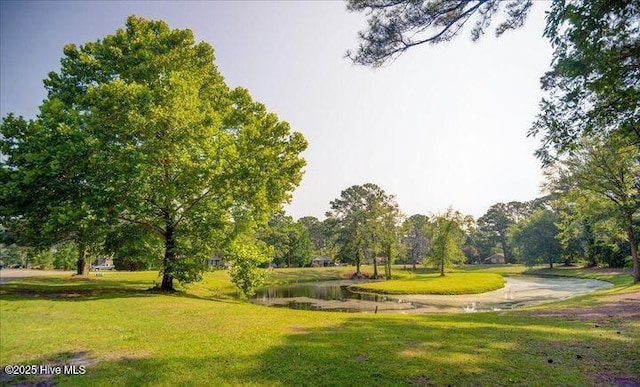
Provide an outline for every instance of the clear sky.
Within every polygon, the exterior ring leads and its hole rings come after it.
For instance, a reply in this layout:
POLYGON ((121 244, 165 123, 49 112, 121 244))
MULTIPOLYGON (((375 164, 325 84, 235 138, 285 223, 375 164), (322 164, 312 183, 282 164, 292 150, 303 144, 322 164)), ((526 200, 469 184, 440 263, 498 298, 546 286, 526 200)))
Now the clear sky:
POLYGON ((348 13, 343 1, 260 1, 133 2, 119 1, 0 1, 0 112, 3 117, 10 112, 32 119, 45 96, 42 81, 49 71, 58 71, 63 46, 68 43, 82 44, 116 32, 130 14, 167 21, 172 28, 191 28, 197 38, 214 46, 217 65, 229 85, 246 87, 253 97, 305 135, 309 143, 306 172, 286 211, 295 218, 311 215, 321 218, 341 191, 354 184, 375 183, 396 197, 405 214, 440 212, 450 207, 479 218, 494 203, 514 200, 523 201, 539 197, 540 164, 532 154, 539 143, 525 136, 536 114, 541 94, 538 80, 550 66, 552 49, 542 35, 546 2, 535 2, 525 27, 495 39, 492 28, 477 44, 470 41, 468 30, 451 43, 414 48, 387 67, 375 70, 355 65, 342 57, 347 49, 355 49, 357 31, 365 27, 365 15, 348 13))

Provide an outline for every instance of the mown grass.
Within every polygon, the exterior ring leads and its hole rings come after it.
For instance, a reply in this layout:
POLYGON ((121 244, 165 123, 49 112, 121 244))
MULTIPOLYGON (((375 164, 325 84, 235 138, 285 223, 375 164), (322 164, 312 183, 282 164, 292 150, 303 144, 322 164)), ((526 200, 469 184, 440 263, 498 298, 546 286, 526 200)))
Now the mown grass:
POLYGON ((561 266, 553 269, 543 268, 530 268, 524 271, 524 274, 537 276, 558 277, 573 277, 595 279, 613 283, 618 289, 633 286, 633 277, 630 269, 618 269, 596 268, 570 267, 565 267, 561 266))
MULTIPOLYGON (((302 268, 279 268, 267 270, 267 284, 274 285, 301 282, 308 282, 332 280, 346 279, 355 272, 355 267, 347 266, 330 266, 332 267, 302 268)), ((362 272, 369 275, 373 272, 368 266, 363 266, 362 272)))
POLYGON ((450 273, 443 277, 438 274, 434 273, 432 274, 422 274, 409 279, 403 279, 353 285, 349 288, 359 291, 364 291, 387 294, 446 294, 450 295, 461 294, 476 294, 496 290, 504 287, 504 277, 499 274, 491 273, 450 273))
MULTIPOLYGON (((184 287, 176 294, 162 294, 146 291, 156 279, 157 273, 109 273, 91 280, 56 278, 21 279, 0 286, 0 364, 64 364, 81 359, 87 366, 86 375, 58 376, 45 381, 61 385, 112 386, 147 385, 390 385, 584 385, 640 382, 640 323, 636 320, 598 320, 598 326, 592 321, 560 316, 548 317, 524 310, 512 312, 438 315, 388 315, 317 312, 263 307, 236 300, 229 293, 231 287, 224 271, 206 274, 204 282, 184 287)), ((1 378, 0 384, 38 383, 43 377, 1 378)))

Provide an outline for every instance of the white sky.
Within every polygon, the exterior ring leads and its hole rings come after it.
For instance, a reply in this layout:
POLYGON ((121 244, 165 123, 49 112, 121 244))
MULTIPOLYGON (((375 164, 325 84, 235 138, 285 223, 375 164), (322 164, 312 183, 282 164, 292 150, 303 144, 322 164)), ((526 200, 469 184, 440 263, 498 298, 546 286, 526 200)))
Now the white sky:
POLYGON ((414 48, 387 67, 375 70, 355 65, 342 57, 347 49, 355 49, 357 31, 365 27, 365 15, 347 13, 343 1, 169 2, 77 2, 25 2, 1 1, 0 6, 0 112, 3 117, 10 112, 32 119, 45 95, 42 81, 49 71, 58 71, 63 46, 68 43, 80 44, 104 37, 123 27, 128 14, 167 21, 172 28, 192 28, 197 39, 206 41, 215 48, 217 65, 229 85, 246 87, 254 98, 305 135, 309 143, 306 172, 286 211, 295 218, 311 215, 321 218, 341 191, 354 184, 375 183, 395 196, 406 214, 439 212, 449 206, 478 218, 494 203, 514 200, 523 201, 539 197, 540 165, 533 155, 538 142, 525 136, 535 117, 541 94, 538 80, 550 65, 552 49, 542 35, 546 2, 536 2, 525 26, 495 39, 492 28, 477 44, 470 41, 468 30, 451 43, 414 48))

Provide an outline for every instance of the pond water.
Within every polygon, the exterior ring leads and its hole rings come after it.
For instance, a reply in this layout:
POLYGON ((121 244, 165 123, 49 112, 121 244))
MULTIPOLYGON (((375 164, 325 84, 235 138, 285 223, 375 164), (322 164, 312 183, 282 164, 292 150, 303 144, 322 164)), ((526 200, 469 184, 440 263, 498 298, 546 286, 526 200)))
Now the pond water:
POLYGON ((472 312, 508 310, 524 306, 564 299, 596 290, 614 286, 608 282, 586 279, 525 277, 505 277, 506 284, 504 288, 491 292, 472 295, 380 295, 369 293, 354 292, 349 289, 350 285, 367 281, 331 281, 313 282, 267 287, 258 290, 251 301, 262 305, 311 310, 325 310, 349 312, 396 313, 472 312))
POLYGON ((264 300, 284 298, 291 298, 304 297, 321 300, 338 300, 342 301, 350 299, 373 301, 386 301, 387 297, 383 295, 378 295, 370 293, 360 293, 349 290, 349 286, 355 284, 369 282, 361 280, 346 280, 344 281, 327 281, 299 283, 266 287, 257 290, 254 298, 258 300, 264 300))

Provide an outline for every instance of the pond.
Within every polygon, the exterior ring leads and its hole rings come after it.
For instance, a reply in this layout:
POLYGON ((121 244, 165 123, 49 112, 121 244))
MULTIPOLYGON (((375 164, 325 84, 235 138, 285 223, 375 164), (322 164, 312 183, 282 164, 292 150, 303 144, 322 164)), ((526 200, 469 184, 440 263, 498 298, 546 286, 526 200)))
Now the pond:
POLYGON ((303 283, 266 287, 258 290, 251 301, 257 304, 298 309, 378 313, 419 313, 496 311, 513 309, 519 307, 564 299, 596 290, 614 286, 610 283, 596 280, 569 278, 505 277, 505 288, 483 294, 465 295, 381 295, 349 291, 349 285, 364 281, 328 281, 303 283))

